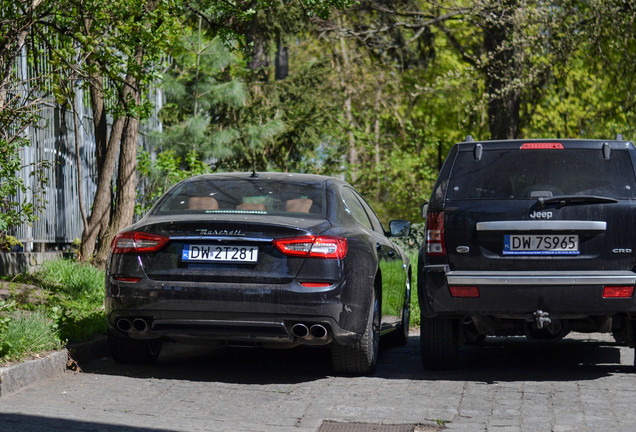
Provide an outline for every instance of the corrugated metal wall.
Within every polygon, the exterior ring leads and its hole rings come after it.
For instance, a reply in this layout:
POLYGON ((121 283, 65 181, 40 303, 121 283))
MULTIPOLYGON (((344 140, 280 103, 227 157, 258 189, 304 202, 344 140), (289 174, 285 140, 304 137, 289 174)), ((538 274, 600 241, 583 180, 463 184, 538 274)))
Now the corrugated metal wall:
MULTIPOLYGON (((79 136, 80 166, 81 177, 78 182, 73 114, 55 105, 42 105, 41 119, 37 126, 31 127, 24 132, 29 135, 31 146, 23 149, 21 156, 25 166, 20 175, 28 185, 35 186, 31 173, 30 164, 46 161, 50 163, 47 173, 48 180, 44 193, 46 204, 37 221, 17 227, 14 234, 24 245, 24 251, 31 251, 34 243, 41 243, 62 245, 72 243, 74 239, 81 238, 83 227, 80 213, 78 187, 82 187, 83 204, 88 217, 97 184, 96 152, 92 114, 89 97, 78 87, 75 101, 80 118, 79 136)), ((145 122, 139 137, 140 146, 144 147, 145 133, 150 130, 161 130, 161 125, 156 115, 162 104, 162 93, 157 89, 152 96, 155 101, 155 113, 152 118, 145 122)), ((39 73, 28 68, 25 53, 20 62, 20 75, 33 77, 39 73)), ((24 198, 31 202, 31 195, 18 197, 21 203, 24 198)))

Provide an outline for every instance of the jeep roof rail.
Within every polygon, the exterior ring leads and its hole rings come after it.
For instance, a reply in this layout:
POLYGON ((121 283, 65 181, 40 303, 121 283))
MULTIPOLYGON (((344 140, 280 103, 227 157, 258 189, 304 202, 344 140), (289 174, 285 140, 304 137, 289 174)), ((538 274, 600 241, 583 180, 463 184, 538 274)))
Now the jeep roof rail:
POLYGON ((473 153, 474 159, 478 161, 481 160, 483 152, 483 149, 482 144, 478 143, 477 143, 474 148, 473 153))
POLYGON ((472 135, 468 134, 465 138, 465 142, 474 142, 474 137, 473 139, 472 135))

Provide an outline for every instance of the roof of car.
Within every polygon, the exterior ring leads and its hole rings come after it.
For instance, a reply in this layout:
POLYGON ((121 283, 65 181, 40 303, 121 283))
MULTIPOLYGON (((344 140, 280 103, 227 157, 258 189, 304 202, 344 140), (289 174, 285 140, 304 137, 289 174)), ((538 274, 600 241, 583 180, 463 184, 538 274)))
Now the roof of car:
POLYGON ((586 139, 570 139, 548 138, 534 138, 532 139, 491 140, 472 141, 468 140, 457 144, 462 150, 472 149, 478 144, 490 149, 519 148, 524 144, 550 144, 559 143, 568 148, 598 148, 607 142, 613 149, 624 148, 634 148, 632 141, 624 140, 586 139))
POLYGON ((199 175, 185 180, 188 181, 203 181, 226 180, 237 180, 241 179, 246 180, 261 181, 297 182, 311 184, 322 184, 327 181, 344 182, 344 181, 335 177, 313 174, 293 173, 271 172, 230 172, 228 173, 218 173, 199 175))

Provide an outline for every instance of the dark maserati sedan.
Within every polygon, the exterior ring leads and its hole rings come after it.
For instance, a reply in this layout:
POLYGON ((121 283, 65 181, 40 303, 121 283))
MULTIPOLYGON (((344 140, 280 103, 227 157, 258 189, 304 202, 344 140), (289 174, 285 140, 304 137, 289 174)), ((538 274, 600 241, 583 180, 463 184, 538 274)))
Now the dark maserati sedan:
POLYGON ((396 343, 406 343, 409 326, 411 268, 407 256, 390 238, 409 234, 409 221, 393 220, 387 233, 365 200, 346 182, 327 176, 279 173, 231 173, 198 176, 182 181, 165 194, 139 222, 119 233, 113 241, 107 266, 106 289, 106 309, 108 320, 108 338, 112 354, 116 361, 128 363, 147 363, 156 360, 164 340, 198 344, 213 341, 229 345, 273 347, 294 347, 300 345, 329 345, 334 370, 344 374, 367 374, 373 371, 377 360, 380 336, 384 335, 396 343))

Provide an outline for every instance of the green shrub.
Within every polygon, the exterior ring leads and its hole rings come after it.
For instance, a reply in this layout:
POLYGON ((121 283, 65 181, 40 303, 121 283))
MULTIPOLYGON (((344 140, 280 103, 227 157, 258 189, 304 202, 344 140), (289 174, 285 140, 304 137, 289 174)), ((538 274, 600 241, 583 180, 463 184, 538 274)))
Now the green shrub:
POLYGON ((417 252, 412 252, 408 254, 410 261, 412 273, 411 282, 411 302, 410 325, 412 327, 419 327, 420 323, 420 308, 418 300, 417 291, 417 278, 418 256, 417 252))
POLYGON ((81 263, 75 260, 61 259, 46 262, 33 276, 39 285, 51 291, 52 295, 47 308, 49 315, 56 323, 59 329, 60 338, 66 342, 77 342, 87 340, 97 333, 105 333, 107 325, 103 307, 104 297, 104 272, 89 264, 81 263))
POLYGON ((62 347, 56 326, 43 312, 38 311, 34 312, 16 311, 2 318, 0 326, 0 358, 5 362, 19 360, 29 355, 40 353, 61 348, 62 347))
POLYGON ((62 341, 73 343, 89 340, 96 334, 105 334, 107 329, 107 323, 105 313, 103 308, 89 308, 75 304, 67 304, 55 318, 56 323, 59 329, 59 335, 62 341))
POLYGON ((81 298, 85 299, 91 303, 103 303, 104 293, 104 272, 89 264, 67 259, 59 259, 45 262, 38 271, 35 272, 33 276, 39 283, 43 287, 53 292, 65 294, 74 298, 81 298))

